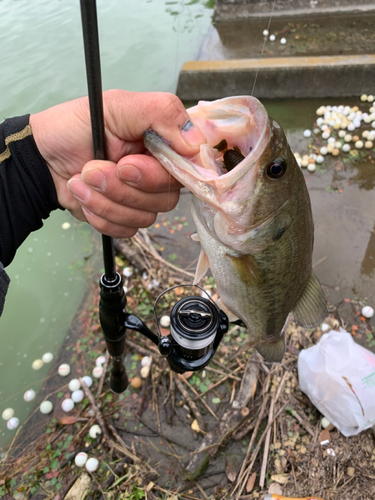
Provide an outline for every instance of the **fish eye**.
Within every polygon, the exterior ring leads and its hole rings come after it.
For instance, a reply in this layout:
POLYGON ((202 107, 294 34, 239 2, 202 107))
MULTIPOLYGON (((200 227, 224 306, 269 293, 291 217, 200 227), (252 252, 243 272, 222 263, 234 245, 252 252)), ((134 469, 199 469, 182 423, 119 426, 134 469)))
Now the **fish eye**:
POLYGON ((274 160, 267 166, 266 173, 269 178, 273 180, 279 179, 285 175, 287 167, 286 161, 283 158, 279 157, 274 160))

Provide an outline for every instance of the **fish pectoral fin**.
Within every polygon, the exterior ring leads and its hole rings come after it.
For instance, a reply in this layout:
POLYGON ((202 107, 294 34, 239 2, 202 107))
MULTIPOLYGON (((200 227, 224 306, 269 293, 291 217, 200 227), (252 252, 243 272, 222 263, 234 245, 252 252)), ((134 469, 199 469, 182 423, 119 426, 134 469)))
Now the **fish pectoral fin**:
POLYGON ((203 249, 202 248, 198 259, 198 261, 195 276, 193 284, 195 285, 200 282, 200 280, 204 277, 208 270, 210 266, 209 260, 207 256, 207 255, 203 249))
POLYGON ((301 326, 305 328, 311 328, 319 326, 323 322, 327 315, 327 311, 326 300, 323 291, 319 282, 313 271, 312 270, 310 276, 302 295, 297 302, 292 311, 295 321, 301 326))
POLYGON ((253 285, 258 284, 264 281, 264 275, 253 255, 249 254, 236 257, 228 254, 226 255, 231 261, 239 277, 245 284, 249 286, 253 285))
POLYGON ((200 242, 200 239, 197 233, 194 233, 190 236, 191 240, 200 242))
POLYGON ((216 302, 217 306, 227 315, 229 322, 233 323, 234 322, 239 321, 239 318, 230 311, 226 305, 222 302, 221 298, 219 298, 216 302))
POLYGON ((283 334, 274 341, 266 341, 255 346, 256 350, 263 356, 266 361, 271 362, 281 362, 284 356, 285 352, 285 338, 284 334, 283 334))

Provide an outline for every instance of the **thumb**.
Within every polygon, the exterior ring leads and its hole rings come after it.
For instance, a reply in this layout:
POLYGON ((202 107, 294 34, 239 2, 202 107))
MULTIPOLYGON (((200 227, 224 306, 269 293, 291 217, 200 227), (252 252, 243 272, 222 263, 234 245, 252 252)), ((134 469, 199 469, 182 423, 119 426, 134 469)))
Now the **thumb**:
POLYGON ((106 126, 114 135, 125 141, 138 141, 143 139, 143 133, 150 128, 170 142, 172 148, 181 155, 192 156, 199 152, 200 145, 206 143, 206 138, 198 127, 194 125, 179 98, 173 94, 158 92, 130 92, 119 90, 110 90, 103 93, 106 126))

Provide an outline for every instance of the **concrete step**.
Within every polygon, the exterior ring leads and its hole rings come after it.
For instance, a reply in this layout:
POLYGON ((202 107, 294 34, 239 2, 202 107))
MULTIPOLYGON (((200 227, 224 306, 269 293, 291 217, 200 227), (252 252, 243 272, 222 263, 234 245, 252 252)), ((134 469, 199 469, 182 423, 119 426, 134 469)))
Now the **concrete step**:
POLYGON ((364 55, 300 57, 286 57, 255 59, 241 59, 206 61, 192 61, 185 63, 180 73, 177 91, 177 95, 184 101, 211 100, 234 95, 253 95, 261 99, 268 98, 317 98, 328 97, 357 96, 363 94, 375 94, 375 54, 364 55))

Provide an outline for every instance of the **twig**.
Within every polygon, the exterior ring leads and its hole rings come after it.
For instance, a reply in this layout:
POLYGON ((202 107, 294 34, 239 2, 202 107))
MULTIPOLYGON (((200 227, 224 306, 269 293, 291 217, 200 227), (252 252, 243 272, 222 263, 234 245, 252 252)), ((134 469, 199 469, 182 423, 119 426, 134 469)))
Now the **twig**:
POLYGON ((284 410, 288 403, 289 402, 286 402, 269 423, 266 428, 258 442, 258 443, 252 455, 250 464, 245 474, 245 477, 241 487, 237 495, 236 500, 238 500, 246 483, 251 472, 259 451, 262 443, 269 429, 273 423, 274 420, 279 417, 284 410))
POLYGON ((206 430, 206 428, 204 420, 195 403, 190 397, 187 391, 184 387, 181 381, 183 378, 182 376, 178 374, 176 378, 175 376, 175 381, 178 388, 181 393, 186 400, 186 401, 195 417, 198 423, 200 429, 204 431, 206 430))
MULTIPOLYGON (((264 487, 265 477, 266 470, 268 457, 270 441, 271 433, 271 426, 269 426, 269 430, 267 431, 264 448, 263 459, 260 476, 259 484, 262 489, 264 487)), ((275 400, 275 393, 271 400, 269 412, 268 417, 268 425, 273 419, 273 415, 275 400)))
POLYGON ((112 441, 112 440, 109 434, 102 415, 89 388, 86 384, 84 380, 81 377, 79 380, 82 388, 85 394, 89 400, 94 411, 96 419, 98 422, 109 445, 112 441))
POLYGON ((100 378, 100 379, 96 395, 97 399, 100 395, 103 387, 104 380, 105 378, 109 360, 110 357, 107 349, 105 356, 105 361, 103 367, 103 372, 100 378))
POLYGON ((231 374, 225 374, 223 371, 212 368, 207 366, 206 368, 205 366, 205 370, 214 372, 219 374, 222 375, 226 376, 226 378, 229 378, 237 381, 241 381, 241 378, 239 377, 237 377, 231 374))
POLYGON ((314 264, 312 266, 313 270, 315 268, 322 263, 329 257, 327 256, 326 256, 322 258, 314 264))
MULTIPOLYGON (((209 390, 213 390, 215 388, 220 385, 227 380, 228 380, 229 376, 227 375, 221 379, 216 383, 212 386, 211 386, 209 390)), ((205 393, 203 393, 194 398, 194 401, 196 401, 204 396, 205 393)), ((232 373, 234 373, 242 369, 241 367, 237 367, 232 373)))
MULTIPOLYGON (((192 386, 182 375, 178 375, 178 378, 186 384, 192 391, 195 395, 201 398, 205 393, 202 393, 200 396, 197 392, 192 386)), ((208 406, 206 402, 202 399, 201 400, 202 403, 205 407, 211 414, 217 421, 218 419, 218 418, 211 408, 208 406)))

